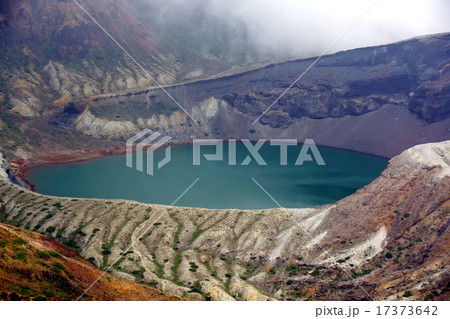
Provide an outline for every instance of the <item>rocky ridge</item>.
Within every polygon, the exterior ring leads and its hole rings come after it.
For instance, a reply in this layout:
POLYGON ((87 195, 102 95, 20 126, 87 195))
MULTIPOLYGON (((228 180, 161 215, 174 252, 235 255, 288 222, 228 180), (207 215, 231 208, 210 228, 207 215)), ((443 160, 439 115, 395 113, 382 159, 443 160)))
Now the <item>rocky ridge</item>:
MULTIPOLYGON (((301 141, 313 138, 317 144, 363 152, 386 157, 392 157, 417 144, 446 140, 450 139, 449 82, 448 34, 438 34, 385 45, 342 52, 324 57, 269 110, 253 125, 254 120, 311 64, 312 59, 300 60, 276 64, 237 74, 231 74, 211 79, 164 87, 193 118, 189 116, 160 89, 153 87, 111 86, 107 89, 101 89, 110 81, 98 72, 110 72, 111 65, 100 66, 98 59, 86 60, 80 68, 54 61, 46 62, 41 72, 29 67, 30 73, 23 70, 23 79, 10 78, 2 82, 7 89, 0 97, 6 108, 2 109, 0 148, 9 160, 28 159, 48 150, 79 151, 96 145, 97 149, 108 148, 117 141, 122 142, 145 127, 170 136, 173 142, 184 142, 194 138, 216 137, 221 138, 246 138, 254 140, 261 138, 295 138, 301 141), (40 107, 44 100, 45 108, 40 107)), ((140 83, 138 79, 126 80, 118 72, 109 78, 124 82, 140 83)), ((120 62, 113 67, 125 68, 120 62)))
POLYGON ((164 89, 175 98, 194 119, 194 121, 158 88, 94 96, 76 102, 70 107, 79 115, 70 117, 66 122, 81 132, 95 136, 120 139, 147 128, 169 135, 174 140, 183 141, 192 137, 214 136, 221 138, 296 138, 300 140, 313 137, 318 144, 354 150, 389 157, 396 155, 415 144, 445 140, 449 138, 450 112, 450 74, 448 66, 449 34, 440 34, 386 45, 347 51, 325 56, 253 125, 253 123, 310 64, 312 59, 300 60, 282 63, 239 74, 179 85, 168 86, 164 89), (91 119, 93 114, 95 122, 90 125, 86 119, 91 119), (215 107, 205 109, 204 105, 209 103, 215 107), (105 124, 98 127, 98 120, 105 124), (84 113, 88 107, 90 113, 84 113))

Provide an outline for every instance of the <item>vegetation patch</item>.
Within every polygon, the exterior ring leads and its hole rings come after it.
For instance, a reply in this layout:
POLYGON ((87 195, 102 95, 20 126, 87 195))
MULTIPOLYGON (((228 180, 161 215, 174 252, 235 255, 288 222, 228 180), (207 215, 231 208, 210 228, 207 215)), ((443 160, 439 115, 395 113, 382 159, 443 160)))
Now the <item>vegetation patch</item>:
POLYGON ((57 229, 55 228, 57 227, 51 226, 47 228, 46 231, 46 232, 51 234, 52 233, 57 229))
POLYGON ((23 238, 19 238, 15 240, 14 239, 14 244, 18 245, 22 245, 28 242, 22 239, 23 238))
POLYGON ((180 253, 177 252, 174 258, 174 262, 172 268, 172 274, 173 282, 179 285, 181 285, 178 278, 178 270, 180 266, 182 261, 182 257, 180 253))
POLYGON ((59 274, 59 273, 65 269, 63 265, 58 262, 54 262, 52 265, 52 269, 54 272, 59 274))
POLYGON ((190 240, 189 239, 189 244, 191 244, 205 231, 199 228, 197 228, 194 232, 190 240))
POLYGON ((190 263, 190 267, 189 271, 194 272, 196 272, 199 267, 197 266, 195 262, 190 262, 189 265, 190 263))
POLYGON ((18 253, 17 251, 16 258, 24 262, 28 261, 26 259, 26 257, 27 255, 25 251, 24 250, 20 250, 18 253))

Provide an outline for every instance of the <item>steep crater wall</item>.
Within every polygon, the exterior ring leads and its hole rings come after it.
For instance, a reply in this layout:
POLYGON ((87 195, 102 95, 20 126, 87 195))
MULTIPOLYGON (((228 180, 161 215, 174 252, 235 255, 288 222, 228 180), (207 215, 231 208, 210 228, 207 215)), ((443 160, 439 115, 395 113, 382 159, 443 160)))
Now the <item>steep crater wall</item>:
POLYGON ((77 101, 82 109, 88 105, 90 113, 100 121, 106 120, 101 128, 91 119, 86 121, 86 113, 80 112, 78 117, 72 119, 76 128, 91 135, 123 139, 145 127, 164 132, 178 141, 203 136, 250 138, 316 138, 323 145, 345 148, 390 157, 416 144, 450 139, 450 59, 448 53, 450 49, 450 34, 442 34, 386 45, 342 52, 324 57, 295 84, 253 125, 254 121, 277 99, 315 59, 309 59, 283 63, 231 76, 181 85, 169 86, 164 89, 195 119, 193 120, 171 100, 162 89, 154 89, 96 96, 88 100, 77 101), (214 112, 203 106, 211 101, 217 101, 214 112), (109 121, 114 122, 110 131, 102 129, 109 121), (130 122, 135 126, 130 129, 130 122))

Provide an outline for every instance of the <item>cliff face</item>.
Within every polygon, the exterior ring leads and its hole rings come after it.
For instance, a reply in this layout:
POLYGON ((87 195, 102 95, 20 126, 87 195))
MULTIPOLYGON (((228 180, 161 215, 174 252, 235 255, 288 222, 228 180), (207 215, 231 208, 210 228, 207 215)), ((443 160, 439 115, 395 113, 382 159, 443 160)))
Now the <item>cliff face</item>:
POLYGON ((283 63, 244 73, 216 79, 165 88, 202 126, 197 125, 167 97, 166 93, 158 89, 94 96, 88 101, 77 102, 80 113, 89 104, 90 111, 96 118, 115 122, 110 133, 94 125, 79 125, 86 122, 85 116, 71 117, 77 129, 91 135, 118 138, 120 122, 125 123, 122 135, 129 134, 129 122, 135 123, 135 132, 147 128, 167 133, 175 140, 181 140, 208 135, 226 138, 234 137, 249 138, 296 138, 300 140, 311 138, 323 145, 350 149, 388 157, 396 155, 415 144, 449 139, 450 109, 449 34, 442 34, 387 45, 342 52, 324 57, 274 104, 255 125, 251 125, 292 83, 312 63, 313 59, 283 63), (171 120, 174 114, 187 120, 179 122, 171 120), (209 101, 217 101, 213 109, 205 108, 209 101))
POLYGON ((71 118, 77 129, 90 135, 116 138, 130 134, 130 122, 135 125, 134 134, 145 127, 164 132, 175 139, 184 140, 194 136, 212 135, 225 138, 235 137, 248 138, 274 138, 279 137, 304 139, 313 137, 318 144, 355 150, 390 157, 416 144, 449 139, 450 111, 450 61, 448 57, 450 34, 442 34, 387 45, 342 52, 324 57, 274 104, 255 125, 251 125, 289 86, 314 60, 310 59, 283 63, 236 75, 165 88, 202 126, 197 125, 167 97, 166 93, 158 89, 92 96, 88 101, 77 101, 80 116, 71 118), (85 125, 87 115, 113 122, 113 129, 109 132, 95 125, 85 125), (81 114, 85 105, 89 105, 90 114, 81 114), (216 101, 213 108, 204 107, 211 101, 216 101), (170 119, 175 115, 181 118, 178 122, 170 119), (120 122, 124 127, 120 133, 120 122))
MULTIPOLYGON (((183 141, 195 137, 213 136, 221 138, 296 138, 301 141, 310 137, 319 144, 391 157, 416 144, 450 139, 450 86, 449 34, 434 35, 386 45, 347 51, 325 56, 294 85, 253 125, 255 120, 307 69, 314 59, 299 60, 277 64, 242 73, 184 84, 165 86, 166 90, 193 116, 193 120, 171 100, 163 90, 149 87, 151 80, 117 49, 114 44, 105 40, 105 35, 73 6, 71 1, 58 3, 65 17, 62 26, 52 33, 37 20, 28 23, 20 20, 21 11, 36 15, 56 10, 49 2, 40 2, 34 7, 24 0, 19 7, 3 5, 5 21, 2 32, 13 35, 3 53, 5 58, 0 66, 5 69, 0 96, 2 119, 0 126, 6 126, 10 132, 0 132, 2 137, 0 145, 9 158, 30 157, 29 153, 47 147, 41 140, 51 140, 54 135, 65 135, 69 145, 82 144, 82 149, 89 146, 74 131, 97 138, 123 141, 146 127, 171 136, 173 141, 183 141), (25 40, 41 31, 43 39, 49 37, 60 44, 50 59, 44 54, 48 48, 28 47, 25 40), (63 54, 75 51, 83 39, 72 39, 80 26, 88 28, 89 36, 83 40, 83 50, 72 56, 63 54), (34 130, 44 137, 40 140, 31 137, 29 132, 34 130), (58 38, 67 36, 71 40, 65 42, 58 38)), ((118 38, 138 57, 146 52, 143 58, 155 78, 179 77, 185 68, 196 64, 180 64, 168 47, 161 46, 152 37, 151 33, 139 34, 139 38, 129 38, 116 29, 118 38), (148 39, 141 45, 141 39, 148 39), (160 58, 148 58, 154 55, 160 58)), ((99 11, 124 10, 117 4, 99 1, 88 8, 97 15, 99 11)), ((123 12, 126 23, 125 30, 132 32, 141 25, 129 13, 123 12)), ((213 74, 213 68, 202 76, 213 74)), ((50 149, 61 148, 57 144, 50 149)))
POLYGON ((120 200, 107 201, 90 199, 82 200, 44 196, 23 190, 7 182, 1 182, 5 222, 45 233, 68 245, 76 247, 85 258, 91 258, 99 266, 106 267, 130 246, 130 252, 112 268, 113 274, 154 284, 167 291, 197 299, 230 300, 303 299, 326 300, 353 300, 448 299, 449 259, 448 255, 450 199, 450 141, 416 146, 392 159, 389 166, 378 179, 354 194, 334 204, 310 209, 273 209, 261 211, 217 210, 158 206, 120 200))

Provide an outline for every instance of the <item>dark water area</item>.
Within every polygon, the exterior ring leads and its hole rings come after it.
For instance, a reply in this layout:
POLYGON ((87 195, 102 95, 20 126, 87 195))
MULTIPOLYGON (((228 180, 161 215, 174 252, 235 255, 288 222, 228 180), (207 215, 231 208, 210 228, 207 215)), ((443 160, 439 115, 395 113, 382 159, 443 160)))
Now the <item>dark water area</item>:
MULTIPOLYGON (((144 164, 144 172, 136 170, 135 161, 132 168, 126 166, 126 156, 112 156, 78 163, 36 166, 28 176, 29 181, 35 185, 37 192, 49 195, 85 198, 126 199, 147 203, 171 205, 198 177, 198 181, 174 206, 184 206, 210 208, 264 209, 277 206, 252 179, 261 184, 283 207, 302 208, 332 203, 349 195, 374 180, 387 167, 388 159, 350 151, 319 146, 318 149, 326 165, 318 165, 313 154, 309 152, 313 161, 306 161, 301 165, 294 165, 303 145, 288 146, 287 165, 280 165, 280 147, 264 144, 258 152, 268 165, 259 165, 242 143, 236 143, 236 165, 229 165, 229 156, 228 144, 224 144, 223 161, 208 161, 201 155, 200 165, 193 165, 193 145, 182 145, 172 146, 171 162, 159 169, 155 169, 153 176, 147 175, 144 164), (252 160, 246 165, 241 164, 249 154, 252 160)), ((202 154, 212 154, 215 150, 213 145, 201 148, 202 154)), ((162 149, 154 154, 155 164, 165 156, 162 149)), ((143 163, 147 163, 145 153, 143 163)))

